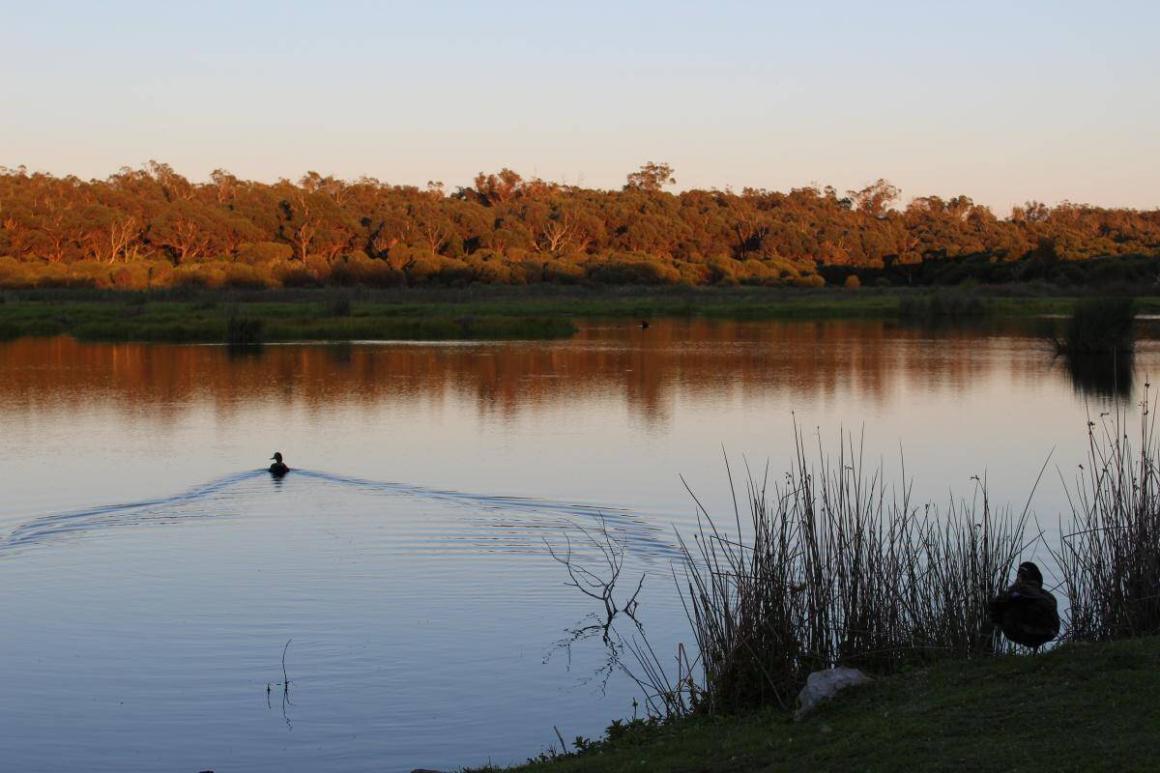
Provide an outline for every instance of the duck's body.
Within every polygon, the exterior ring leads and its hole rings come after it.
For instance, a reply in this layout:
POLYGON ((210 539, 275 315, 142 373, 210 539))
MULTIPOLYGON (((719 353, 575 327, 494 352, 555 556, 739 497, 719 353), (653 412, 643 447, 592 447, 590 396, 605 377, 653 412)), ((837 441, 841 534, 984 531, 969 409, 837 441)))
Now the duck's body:
POLYGON ((280 478, 289 472, 289 468, 283 461, 282 455, 280 452, 276 452, 271 458, 273 462, 268 469, 273 476, 280 478))
POLYGON ((1055 597, 1042 587, 1042 575, 1034 563, 1026 562, 1020 565, 1015 582, 991 601, 990 608, 991 619, 1010 641, 1036 649, 1057 636, 1061 627, 1055 597))

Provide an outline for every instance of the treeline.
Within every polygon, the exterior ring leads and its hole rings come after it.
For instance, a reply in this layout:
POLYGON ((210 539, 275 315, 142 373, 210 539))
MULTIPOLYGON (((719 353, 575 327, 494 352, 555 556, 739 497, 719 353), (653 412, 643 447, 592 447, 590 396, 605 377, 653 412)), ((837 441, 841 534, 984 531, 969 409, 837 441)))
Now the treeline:
POLYGON ((102 181, 0 168, 0 287, 75 286, 135 289, 181 285, 260 287, 360 284, 379 286, 462 285, 473 283, 724 284, 819 286, 828 283, 950 283, 965 280, 1087 282, 1101 273, 1074 268, 1093 258, 1110 258, 1102 279, 1154 280, 1160 255, 1160 212, 1030 202, 1002 218, 965 196, 916 198, 899 208, 899 190, 884 180, 843 195, 831 188, 801 188, 785 193, 764 190, 664 192, 674 181, 668 165, 649 163, 630 175, 622 191, 593 190, 522 177, 509 169, 477 176, 472 186, 448 193, 438 182, 424 188, 391 185, 369 178, 346 181, 310 173, 297 182, 264 184, 216 170, 208 183, 192 183, 165 164, 153 162, 140 169, 126 169, 102 181))

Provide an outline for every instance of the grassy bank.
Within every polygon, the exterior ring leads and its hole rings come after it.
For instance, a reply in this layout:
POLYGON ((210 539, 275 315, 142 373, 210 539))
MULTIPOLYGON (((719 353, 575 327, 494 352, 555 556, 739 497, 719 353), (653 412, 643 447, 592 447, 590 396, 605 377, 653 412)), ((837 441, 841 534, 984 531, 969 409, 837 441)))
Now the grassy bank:
POLYGON ((331 298, 318 301, 191 301, 135 298, 127 300, 17 300, 0 304, 0 338, 70 334, 81 340, 257 343, 282 341, 383 339, 390 340, 540 339, 567 337, 576 331, 569 318, 512 313, 480 313, 453 307, 428 308, 423 306, 346 303, 331 298), (238 330, 246 333, 244 340, 236 340, 238 330))
MULTIPOLYGON (((401 289, 175 290, 139 293, 91 290, 44 290, 12 291, 0 296, 0 337, 70 334, 86 340, 225 341, 231 316, 260 320, 262 341, 284 340, 549 338, 566 337, 575 331, 571 320, 580 318, 641 319, 697 317, 740 320, 854 318, 956 319, 965 316, 1028 316, 1070 313, 1075 297, 1046 294, 1046 289, 1024 286, 952 292, 896 289, 674 288, 594 288, 541 286, 532 288, 476 287, 457 289, 401 289)), ((1135 304, 1140 312, 1160 312, 1160 298, 1142 297, 1135 304)))
POLYGON ((1160 687, 1160 638, 1150 637, 1103 644, 1071 643, 1039 656, 1009 656, 944 662, 928 668, 895 675, 846 693, 797 724, 785 712, 771 710, 738 717, 697 717, 658 726, 617 727, 613 739, 594 744, 586 753, 512 769, 556 773, 575 771, 912 770, 1145 770, 1160 760, 1160 704, 1154 698, 1160 687))

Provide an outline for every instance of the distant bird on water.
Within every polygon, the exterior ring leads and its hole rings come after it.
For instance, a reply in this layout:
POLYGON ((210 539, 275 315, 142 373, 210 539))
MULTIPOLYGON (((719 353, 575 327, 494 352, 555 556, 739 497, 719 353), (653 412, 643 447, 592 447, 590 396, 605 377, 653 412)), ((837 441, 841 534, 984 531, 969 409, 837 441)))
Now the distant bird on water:
POLYGON ((1058 635, 1060 627, 1060 621, 1054 596, 1043 588, 1043 577, 1038 567, 1033 562, 1023 562, 1018 568, 1015 582, 990 602, 991 621, 1000 627, 1007 639, 1018 644, 1031 647, 1035 650, 1058 635))
POLYGON ((270 473, 275 477, 280 478, 286 474, 289 470, 288 466, 283 462, 283 458, 281 452, 275 452, 271 458, 274 462, 268 468, 270 473))
POLYGON ((650 322, 647 320, 642 320, 641 319, 640 324, 641 329, 648 329, 650 326, 650 322))

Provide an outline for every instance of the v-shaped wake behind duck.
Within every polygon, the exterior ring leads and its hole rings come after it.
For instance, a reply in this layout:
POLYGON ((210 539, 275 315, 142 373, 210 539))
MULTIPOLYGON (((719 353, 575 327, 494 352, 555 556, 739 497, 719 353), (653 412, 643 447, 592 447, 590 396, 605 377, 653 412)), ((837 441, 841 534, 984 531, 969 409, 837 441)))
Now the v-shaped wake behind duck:
POLYGON ((1038 567, 1033 562, 1024 562, 1018 567, 1016 581, 990 602, 991 621, 999 627, 1010 641, 1033 648, 1037 651, 1040 646, 1056 637, 1060 629, 1060 621, 1054 596, 1043 588, 1043 577, 1038 567))

